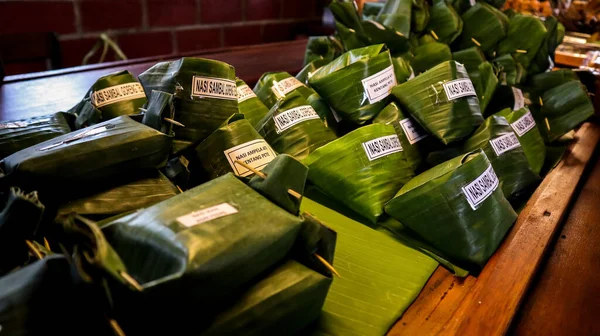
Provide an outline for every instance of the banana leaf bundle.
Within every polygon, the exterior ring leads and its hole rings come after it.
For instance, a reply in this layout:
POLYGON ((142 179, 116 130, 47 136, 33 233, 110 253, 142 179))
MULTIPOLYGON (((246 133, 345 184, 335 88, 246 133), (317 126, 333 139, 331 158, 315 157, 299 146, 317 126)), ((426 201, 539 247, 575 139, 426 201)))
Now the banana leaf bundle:
POLYGON ((459 15, 462 15, 472 7, 475 2, 471 0, 452 0, 448 2, 450 3, 455 10, 459 15))
MULTIPOLYGON (((541 96, 545 92, 551 89, 571 81, 579 80, 579 78, 573 70, 569 69, 558 69, 558 70, 546 72, 534 75, 529 78, 527 83, 527 87, 529 91, 533 91, 541 96)), ((534 101, 538 101, 535 98, 534 101)))
MULTIPOLYGON (((103 226, 102 230, 108 241, 121 258, 129 273, 145 290, 133 300, 127 297, 115 298, 115 304, 127 318, 125 329, 136 330, 136 334, 197 334, 207 328, 215 315, 231 306, 247 289, 255 281, 263 278, 264 274, 284 260, 294 245, 302 226, 302 219, 285 211, 263 197, 239 180, 232 174, 228 174, 150 207, 117 219, 103 226), (149 320, 163 322, 150 324, 143 322, 149 320)), ((276 293, 263 292, 252 290, 253 295, 271 296, 276 301, 276 293)))
POLYGON ((492 55, 496 48, 499 42, 505 38, 507 33, 509 20, 507 16, 497 9, 483 2, 479 2, 462 14, 463 25, 463 29, 459 45, 460 50, 475 46, 479 46, 483 52, 488 55, 492 55))
POLYGON ((475 46, 476 47, 471 47, 452 53, 452 59, 461 64, 464 65, 470 76, 472 72, 475 72, 479 70, 479 65, 486 61, 485 56, 482 51, 479 47, 475 46))
POLYGON ((469 74, 477 93, 480 104, 480 108, 483 113, 486 111, 488 105, 492 99, 498 85, 498 80, 495 74, 495 70, 490 62, 482 62, 478 67, 477 71, 471 72, 469 74))
POLYGON ((357 129, 334 141, 316 150, 302 161, 309 169, 308 180, 330 197, 338 201, 374 224, 383 212, 383 207, 404 184, 414 176, 412 165, 407 159, 397 134, 392 126, 380 124, 371 124, 357 129))
POLYGON ((479 150, 474 152, 462 155, 441 164, 419 175, 406 184, 385 207, 386 213, 399 221, 420 236, 425 241, 443 253, 454 263, 471 271, 484 266, 516 219, 517 215, 498 187, 499 181, 490 162, 483 151, 479 150))
POLYGON ((366 20, 362 22, 363 29, 369 40, 368 45, 381 44, 385 44, 390 51, 390 52, 395 54, 404 53, 410 51, 410 42, 407 36, 397 31, 393 28, 372 20, 366 20))
POLYGON ((335 37, 331 36, 313 36, 309 37, 305 53, 303 67, 318 59, 323 59, 329 62, 338 57, 343 51, 343 47, 340 42, 335 37))
POLYGON ((475 89, 471 82, 464 66, 454 61, 449 61, 438 65, 413 79, 397 86, 393 90, 393 95, 399 100, 401 104, 425 130, 432 134, 446 145, 464 138, 483 122, 483 118, 481 112, 475 89))
POLYGON ((539 18, 530 15, 520 14, 516 14, 509 22, 506 38, 498 43, 497 51, 499 56, 508 54, 512 54, 516 61, 522 65, 526 69, 528 68, 542 44, 547 34, 547 29, 539 18))
POLYGON ((166 164, 172 138, 156 130, 137 122, 126 116, 121 116, 102 123, 48 140, 15 153, 0 161, 0 170, 5 174, 0 177, 0 185, 18 185, 27 190, 47 191, 53 196, 63 196, 71 192, 89 189, 97 185, 102 186, 113 178, 127 176, 143 170, 160 168, 166 164))
POLYGON ((414 78, 415 74, 410 64, 410 61, 405 58, 407 57, 397 56, 392 57, 392 61, 394 68, 394 72, 396 77, 397 83, 403 83, 410 79, 414 78))
POLYGON ((397 83, 392 62, 389 51, 385 50, 383 43, 349 51, 328 64, 322 67, 309 79, 309 83, 329 104, 339 115, 342 119, 358 125, 364 124, 376 116, 382 108, 386 106, 389 101, 388 97, 392 89, 397 83))
POLYGON ((294 77, 304 84, 308 84, 308 80, 312 75, 315 72, 321 67, 331 62, 324 58, 316 58, 301 69, 301 71, 294 77))
POLYGON ((546 155, 546 147, 544 141, 536 124, 535 120, 530 111, 527 107, 523 107, 517 110, 505 109, 495 114, 506 118, 517 136, 533 172, 539 175, 544 164, 546 155))
POLYGON ((232 172, 236 175, 244 177, 254 173, 236 161, 240 161, 256 170, 260 170, 275 158, 276 154, 270 146, 248 121, 244 119, 242 115, 236 114, 228 119, 215 131, 195 148, 194 158, 191 161, 192 164, 199 164, 210 179, 232 172))
POLYGON ((543 105, 538 113, 534 115, 540 127, 540 131, 547 142, 552 142, 558 139, 576 127, 594 114, 594 107, 588 95, 587 89, 580 81, 574 80, 555 87, 545 92, 541 98, 543 105))
POLYGON ((425 30, 429 22, 430 18, 429 5, 428 1, 424 0, 416 0, 412 2, 411 15, 411 30, 414 32, 419 33, 425 30))
MULTIPOLYGON (((516 111, 526 106, 525 94, 522 90, 518 88, 513 86, 499 85, 496 90, 489 103, 484 116, 487 117, 502 110, 507 109, 511 111, 516 111)), ((505 112, 502 116, 506 117, 505 112)))
POLYGON ((438 65, 447 61, 452 60, 452 54, 448 45, 444 43, 436 42, 423 44, 413 49, 414 57, 410 63, 416 74, 422 73, 438 65))
POLYGON ((183 189, 187 189, 190 178, 190 172, 188 168, 189 164, 189 160, 183 156, 178 156, 170 159, 167 164, 162 170, 165 176, 177 186, 183 189))
POLYGON ((173 125, 169 122, 165 121, 165 118, 173 120, 175 113, 175 109, 173 101, 174 97, 172 94, 165 92, 153 90, 149 98, 148 104, 143 114, 142 123, 163 133, 168 135, 172 135, 173 129, 173 125))
POLYGON ((525 78, 525 70, 521 64, 510 54, 507 54, 502 56, 495 58, 492 62, 497 69, 498 73, 497 77, 501 85, 514 86, 522 82, 525 78))
POLYGON ((502 8, 506 2, 506 0, 484 0, 485 2, 498 9, 502 8))
POLYGON ((504 194, 508 198, 514 196, 539 181, 540 177, 532 170, 527 157, 516 134, 506 119, 501 116, 491 115, 485 121, 463 145, 463 151, 468 152, 480 149, 483 150, 489 159, 499 180, 500 187, 504 194))
POLYGON ((268 113, 261 121, 257 123, 256 128, 261 136, 266 140, 277 153, 283 153, 288 154, 299 160, 302 160, 311 153, 320 147, 336 139, 336 134, 321 120, 319 116, 313 108, 299 93, 294 92, 278 100, 268 113))
POLYGON ((238 96, 238 109, 239 113, 244 115, 244 118, 248 120, 252 125, 256 125, 268 112, 269 110, 256 95, 252 90, 245 82, 238 78, 236 81, 238 96))
POLYGON ((432 32, 432 35, 437 36, 436 39, 443 43, 450 44, 459 36, 461 35, 463 28, 463 22, 461 18, 454 8, 444 0, 433 0, 433 4, 430 8, 430 19, 426 29, 427 32, 432 32))
POLYGON ((333 0, 328 7, 331 11, 335 20, 336 34, 343 46, 345 51, 354 49, 364 47, 370 44, 367 36, 362 25, 361 19, 358 13, 357 5, 352 0, 333 0))
POLYGON ((71 115, 62 112, 54 113, 54 114, 24 119, 9 121, 0 123, 0 159, 10 155, 16 152, 36 144, 53 138, 71 132, 70 122, 71 120, 71 115))
POLYGON ((369 19, 374 19, 379 13, 382 9, 384 7, 385 3, 381 2, 368 2, 363 4, 362 15, 362 16, 364 20, 369 19))
POLYGON ((410 35, 411 25, 411 18, 412 0, 387 0, 378 14, 375 20, 383 25, 391 28, 401 35, 407 37, 410 35))
POLYGON ((562 41, 564 37, 565 29, 563 25, 559 22, 557 18, 553 16, 550 16, 545 18, 543 22, 548 32, 543 42, 535 56, 527 72, 531 75, 544 72, 548 70, 551 71, 554 65, 554 60, 555 50, 562 41))
POLYGON ((177 61, 159 62, 141 74, 139 78, 148 96, 151 94, 152 90, 167 92, 174 95, 175 116, 174 120, 184 125, 175 129, 174 148, 175 154, 187 149, 192 148, 203 140, 222 124, 225 120, 238 111, 235 69, 231 65, 219 61, 200 58, 184 57, 177 61))

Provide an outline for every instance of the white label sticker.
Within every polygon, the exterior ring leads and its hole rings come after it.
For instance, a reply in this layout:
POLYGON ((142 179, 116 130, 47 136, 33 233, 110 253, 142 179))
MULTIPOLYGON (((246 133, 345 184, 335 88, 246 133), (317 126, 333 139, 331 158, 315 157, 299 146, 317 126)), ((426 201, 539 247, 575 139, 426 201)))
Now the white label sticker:
POLYGON ((443 84, 443 87, 447 96, 448 100, 454 100, 462 97, 471 96, 476 96, 476 92, 474 87, 470 79, 457 79, 443 84))
POLYGON ((393 135, 381 137, 367 142, 361 143, 366 153, 369 160, 370 161, 386 156, 393 153, 400 152, 403 150, 401 144, 397 135, 393 135))
POLYGON ((470 1, 470 5, 471 7, 476 5, 476 0, 468 0, 470 1))
POLYGON ((18 121, 14 122, 0 123, 0 130, 5 129, 21 128, 24 127, 28 126, 30 124, 27 122, 23 122, 18 121))
POLYGON ((238 213, 238 210, 229 204, 227 203, 222 203, 211 207, 196 211, 190 213, 186 215, 178 217, 177 221, 187 227, 190 227, 232 214, 238 213))
POLYGON ((252 90, 248 85, 244 85, 237 87, 238 100, 238 104, 248 99, 252 98, 257 97, 253 91, 252 90))
POLYGON ((497 156, 499 156, 508 151, 521 146, 519 141, 516 135, 511 132, 511 133, 503 135, 499 137, 492 139, 489 141, 497 156))
POLYGON ((290 77, 279 81, 274 81, 272 88, 272 91, 279 97, 283 97, 285 96, 292 91, 299 87, 304 86, 304 84, 294 77, 290 77))
POLYGON ((404 132, 411 145, 425 138, 428 134, 424 132, 421 128, 415 125, 411 119, 407 118, 400 121, 400 125, 404 132))
POLYGON ((240 161, 256 170, 260 170, 275 158, 276 154, 266 141, 261 139, 260 139, 247 142, 224 151, 224 153, 235 174, 242 177, 251 175, 254 172, 234 161, 240 161))
POLYGON ((512 90, 514 98, 514 103, 513 110, 518 110, 524 107, 525 105, 525 101, 522 90, 518 89, 520 88, 513 87, 512 86, 512 90))
POLYGON ((192 85, 192 96, 199 97, 204 97, 229 100, 237 100, 238 98, 237 89, 235 81, 226 79, 197 76, 193 76, 192 85))
POLYGON ((470 183, 462 188, 463 193, 473 210, 476 210, 479 205, 493 193, 499 185, 499 181, 491 165, 480 176, 470 183))
POLYGON ((124 101, 141 98, 146 98, 144 90, 140 83, 134 82, 113 86, 97 91, 91 93, 91 102, 94 106, 98 108, 107 105, 119 102, 124 101))
POLYGON ((518 135, 520 137, 536 126, 536 124, 531 112, 527 112, 527 113, 517 120, 510 125, 513 129, 518 135))
POLYGON ((370 104, 372 104, 382 100, 388 96, 391 92, 393 87, 397 85, 397 83, 394 71, 393 64, 385 69, 377 73, 366 78, 361 81, 370 104))
POLYGON ((315 110, 309 105, 301 106, 287 110, 279 114, 273 116, 273 120, 276 127, 276 131, 278 134, 295 125, 300 123, 304 121, 315 119, 319 119, 319 117, 315 110))

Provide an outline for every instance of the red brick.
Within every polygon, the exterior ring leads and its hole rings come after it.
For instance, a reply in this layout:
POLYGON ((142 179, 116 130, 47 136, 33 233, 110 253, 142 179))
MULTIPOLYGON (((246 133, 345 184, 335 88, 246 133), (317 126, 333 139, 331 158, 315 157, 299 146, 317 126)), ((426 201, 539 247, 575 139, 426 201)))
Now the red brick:
POLYGON ((266 24, 263 30, 263 41, 267 43, 274 42, 284 41, 288 40, 292 40, 296 37, 296 32, 298 29, 299 23, 274 23, 272 24, 266 24))
MULTIPOLYGON (((83 58, 93 47, 98 40, 95 38, 81 38, 83 39, 66 40, 60 41, 63 67, 70 67, 82 65, 83 58)), ((102 51, 101 49, 96 52, 96 54, 90 59, 88 64, 93 64, 98 62, 102 51)), ((106 62, 115 60, 113 52, 108 52, 107 56, 104 61, 106 62)))
POLYGON ((240 21, 242 20, 242 0, 202 0, 201 5, 201 23, 216 23, 240 21))
POLYGON ((75 18, 73 4, 69 2, 39 1, 34 2, 14 1, 0 1, 0 33, 48 32, 55 32, 63 34, 75 32, 75 18))
POLYGON ((224 29, 224 46, 237 46, 258 44, 262 43, 261 30, 261 25, 248 25, 244 26, 226 27, 224 29))
POLYGON ((275 19, 279 18, 280 13, 281 1, 279 0, 247 0, 246 7, 246 20, 250 21, 255 20, 260 20, 275 19))
POLYGON ((184 52, 197 51, 209 49, 213 49, 221 47, 221 28, 207 28, 205 29, 195 29, 179 31, 177 33, 178 52, 184 52))
POLYGON ((283 0, 283 18, 311 18, 314 14, 314 0, 283 0))
POLYGON ((196 22, 196 0, 147 0, 147 10, 149 25, 152 26, 173 26, 190 25, 196 22))
POLYGON ((142 9, 140 0, 84 0, 79 3, 81 17, 82 27, 84 31, 101 31, 111 29, 130 28, 142 26, 142 9))
POLYGON ((160 55, 167 55, 173 53, 172 46, 171 32, 147 32, 145 33, 135 33, 124 35, 119 35, 117 39, 121 49, 129 59, 136 58, 160 55))

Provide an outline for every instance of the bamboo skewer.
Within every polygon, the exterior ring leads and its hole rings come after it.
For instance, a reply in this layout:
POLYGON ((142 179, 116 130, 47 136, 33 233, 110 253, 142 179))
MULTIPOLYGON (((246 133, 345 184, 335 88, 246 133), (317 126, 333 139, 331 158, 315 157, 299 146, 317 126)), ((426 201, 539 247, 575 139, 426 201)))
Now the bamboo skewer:
POLYGON ((439 40, 439 39, 436 33, 432 30, 430 30, 431 35, 437 40, 439 40))
POLYGON ((526 54, 527 52, 527 50, 517 49, 516 52, 519 53, 526 54))
POLYGON ((322 257, 316 253, 312 254, 328 269, 334 274, 339 277, 341 278, 341 276, 330 263, 329 263, 322 257))
POLYGON ((25 240, 25 242, 30 251, 40 260, 43 259, 43 255, 42 254, 32 242, 28 240, 25 240))
POLYGON ((120 271, 119 274, 121 277, 133 287, 140 292, 144 290, 142 286, 132 277, 127 273, 123 271, 120 271))
POLYGON ((481 47, 481 45, 475 38, 471 38, 472 42, 474 43, 479 47, 481 47))
POLYGON ((170 118, 165 118, 167 117, 163 118, 163 120, 177 126, 184 127, 185 127, 185 125, 181 123, 170 118))
POLYGON ((115 335, 120 336, 126 336, 126 335, 120 326, 117 322, 117 321, 113 319, 109 319, 109 323, 115 334, 115 335))

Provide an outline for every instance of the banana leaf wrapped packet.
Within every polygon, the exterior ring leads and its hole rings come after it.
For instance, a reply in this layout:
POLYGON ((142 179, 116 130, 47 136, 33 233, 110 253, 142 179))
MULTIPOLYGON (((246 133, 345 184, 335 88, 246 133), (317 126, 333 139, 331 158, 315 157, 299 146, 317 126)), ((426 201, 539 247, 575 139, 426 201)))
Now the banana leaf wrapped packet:
POLYGON ((459 45, 459 49, 463 50, 475 46, 480 47, 483 52, 488 55, 493 55, 499 42, 503 40, 507 34, 509 20, 507 16, 497 9, 483 2, 478 2, 461 15, 463 22, 463 29, 459 45))
POLYGON ((487 118, 485 121, 463 145, 463 152, 470 152, 479 149, 483 150, 489 159, 499 180, 500 187, 507 199, 514 196, 539 181, 540 177, 532 169, 517 136, 508 122, 504 117, 494 115, 487 118))
POLYGON ((483 151, 479 150, 465 154, 443 163, 419 175, 406 184, 385 207, 386 213, 412 230, 428 243, 443 253, 449 260, 466 269, 475 270, 484 266, 516 219, 517 215, 499 188, 499 181, 490 162, 483 151))
POLYGON ((386 4, 382 2, 367 2, 363 4, 363 8, 362 13, 363 20, 370 19, 374 19, 379 13, 384 6, 386 4))
POLYGON ((0 123, 0 159, 10 155, 16 152, 36 144, 56 137, 71 132, 70 122, 72 121, 71 115, 63 112, 54 113, 54 114, 18 120, 8 121, 0 123))
POLYGON ((425 30, 429 22, 430 18, 430 13, 429 4, 427 0, 417 0, 412 3, 411 14, 411 30, 414 32, 419 33, 425 30))
POLYGON ((472 72, 477 72, 480 64, 486 62, 485 56, 480 47, 474 46, 475 47, 470 47, 459 50, 452 53, 452 59, 461 64, 465 67, 470 77, 472 72))
POLYGON ((102 123, 48 140, 15 153, 0 161, 0 169, 3 174, 0 178, 0 186, 18 185, 27 190, 36 190, 48 192, 52 195, 61 197, 71 193, 103 185, 112 178, 127 176, 143 170, 162 168, 166 163, 173 138, 133 120, 127 116, 121 116, 102 123))
POLYGON ((292 156, 299 160, 302 160, 311 153, 320 147, 336 139, 335 133, 321 120, 319 116, 309 103, 298 92, 294 92, 278 100, 268 113, 261 121, 257 123, 257 129, 259 133, 271 146, 278 153, 284 153, 292 156))
POLYGON ((397 83, 389 51, 385 50, 383 43, 349 51, 328 64, 322 67, 309 79, 309 83, 329 104, 339 115, 342 119, 358 125, 364 124, 376 116, 388 103, 391 90, 397 83))
POLYGON ((520 63, 526 70, 541 46, 547 34, 547 29, 539 18, 529 15, 521 14, 517 14, 510 19, 506 38, 499 43, 497 49, 498 55, 512 54, 516 61, 520 63))
POLYGON ((231 65, 219 61, 200 58, 184 57, 177 61, 163 62, 158 63, 138 76, 148 96, 154 90, 167 92, 174 95, 175 116, 174 120, 186 126, 175 129, 174 148, 174 155, 191 148, 192 148, 203 140, 222 124, 225 120, 238 111, 235 69, 231 65))
POLYGON ((497 69, 498 73, 497 77, 501 85, 514 86, 524 81, 526 77, 526 73, 524 68, 522 64, 515 60, 512 54, 506 54, 491 60, 497 69))
MULTIPOLYGON (((558 69, 558 70, 546 72, 534 75, 529 78, 526 85, 527 87, 527 91, 532 92, 537 96, 541 96, 545 92, 551 89, 571 81, 576 81, 580 79, 573 70, 569 69, 558 69)), ((532 96, 532 101, 536 102, 539 100, 532 96)))
POLYGON ((536 124, 535 120, 530 111, 526 106, 513 111, 510 107, 495 114, 506 118, 512 128, 517 136, 533 172, 539 175, 545 162, 546 154, 546 147, 544 141, 536 124))
POLYGON ((433 4, 430 8, 430 19, 426 29, 426 31, 431 32, 441 43, 451 44, 457 37, 461 35, 463 28, 463 22, 461 18, 454 8, 444 0, 433 0, 433 4))
POLYGON ((434 67, 425 73, 421 74, 413 79, 395 87, 392 92, 402 105, 426 131, 433 135, 446 145, 464 138, 483 122, 483 118, 479 105, 477 94, 464 66, 454 61, 448 61, 434 67))
POLYGON ((175 112, 174 102, 174 97, 172 94, 160 91, 154 91, 154 89, 149 97, 149 101, 142 118, 142 123, 163 133, 168 135, 172 135, 173 129, 173 124, 165 120, 173 120, 175 112))
POLYGON ((495 74, 495 70, 490 62, 482 62, 478 67, 477 71, 472 71, 469 75, 475 87, 478 97, 480 104, 480 108, 483 114, 486 110, 493 97, 498 86, 498 80, 495 74))
POLYGON ((452 53, 448 45, 444 43, 440 43, 434 40, 433 42, 422 44, 413 49, 414 57, 411 61, 411 65, 416 74, 420 74, 444 62, 452 60, 452 53))
POLYGON ((238 97, 238 112, 244 115, 244 118, 248 120, 253 126, 257 124, 268 112, 269 110, 256 95, 252 90, 245 82, 238 78, 236 81, 238 97))
POLYGON ((302 161, 309 169, 308 180, 330 197, 338 201, 374 224, 383 212, 383 207, 404 184, 414 176, 413 169, 404 152, 397 134, 392 126, 380 124, 371 124, 357 129, 336 140, 316 150, 302 161))
POLYGON ((338 57, 343 51, 343 47, 340 42, 335 37, 331 36, 311 36, 308 40, 306 49, 305 54, 303 66, 305 66, 318 59, 322 59, 329 62, 338 57))
POLYGON ((301 82, 304 84, 308 84, 308 80, 312 75, 317 70, 321 67, 329 63, 330 61, 326 59, 321 57, 322 58, 317 58, 312 61, 302 68, 295 77, 301 82))
POLYGON ((557 18, 553 16, 549 16, 544 19, 543 22, 548 32, 543 42, 531 63, 528 72, 531 75, 547 71, 551 71, 554 66, 554 61, 555 51, 558 45, 561 44, 565 33, 565 27, 559 22, 557 18))
POLYGON ((335 0, 330 3, 328 7, 331 11, 335 20, 336 34, 343 46, 344 51, 364 47, 370 44, 369 39, 366 34, 362 25, 362 21, 358 13, 358 8, 354 1, 348 0, 335 0))
POLYGON ((406 37, 410 36, 411 24, 411 18, 412 0, 390 0, 385 2, 383 7, 378 14, 375 20, 385 26, 393 28, 398 33, 406 37))
POLYGON ((407 57, 399 56, 392 57, 392 62, 394 67, 394 71, 396 78, 398 84, 403 83, 410 79, 414 78, 415 74, 410 62, 407 57))

